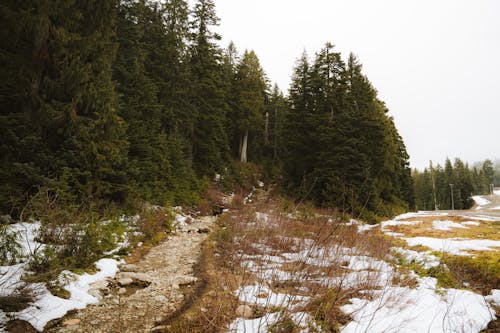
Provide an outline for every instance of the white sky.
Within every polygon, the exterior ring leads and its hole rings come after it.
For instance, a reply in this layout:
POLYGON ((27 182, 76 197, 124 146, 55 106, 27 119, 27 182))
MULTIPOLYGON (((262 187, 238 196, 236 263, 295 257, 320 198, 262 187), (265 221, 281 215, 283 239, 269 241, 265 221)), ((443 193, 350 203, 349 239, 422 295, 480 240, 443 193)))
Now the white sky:
POLYGON ((442 164, 447 156, 451 158, 459 157, 468 162, 500 157, 500 0, 269 0, 215 0, 218 15, 221 19, 219 30, 225 46, 232 39, 241 53, 245 49, 255 50, 270 80, 277 83, 283 91, 287 92, 293 65, 304 49, 312 56, 329 40, 346 56, 350 52, 356 53, 363 64, 365 73, 379 92, 380 98, 385 101, 407 146, 413 167, 424 168, 430 159, 442 164))

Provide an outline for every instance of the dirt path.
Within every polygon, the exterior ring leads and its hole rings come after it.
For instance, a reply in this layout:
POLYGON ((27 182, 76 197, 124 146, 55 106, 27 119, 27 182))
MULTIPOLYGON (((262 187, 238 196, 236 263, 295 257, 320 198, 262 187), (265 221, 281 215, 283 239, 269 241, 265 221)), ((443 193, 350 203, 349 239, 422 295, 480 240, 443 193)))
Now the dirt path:
POLYGON ((124 265, 116 278, 108 282, 107 286, 100 286, 103 291, 108 293, 98 304, 90 306, 72 315, 66 316, 60 326, 47 330, 51 332, 150 332, 161 329, 158 324, 182 306, 186 292, 196 280, 193 269, 199 257, 202 243, 206 238, 214 222, 214 217, 203 217, 186 227, 182 227, 177 233, 158 246, 151 249, 141 261, 133 265, 124 265))

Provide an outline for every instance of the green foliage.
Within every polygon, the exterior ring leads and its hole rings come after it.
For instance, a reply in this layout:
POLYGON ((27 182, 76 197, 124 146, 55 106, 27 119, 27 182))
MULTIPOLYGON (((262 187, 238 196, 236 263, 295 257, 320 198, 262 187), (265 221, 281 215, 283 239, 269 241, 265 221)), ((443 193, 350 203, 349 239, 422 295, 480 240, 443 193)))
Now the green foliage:
POLYGON ((54 225, 50 226, 44 225, 41 237, 48 241, 48 236, 57 233, 58 238, 54 239, 45 246, 42 252, 35 254, 30 260, 30 269, 34 271, 40 279, 47 277, 55 277, 61 271, 65 269, 86 269, 91 268, 94 262, 103 257, 104 252, 113 250, 117 245, 117 241, 120 240, 125 230, 125 224, 116 220, 103 222, 91 221, 85 224, 82 223, 69 225, 63 229, 54 225))
POLYGON ((309 196, 318 204, 339 207, 349 212, 364 211, 377 212, 381 207, 392 205, 413 206, 413 189, 406 149, 383 102, 377 98, 375 89, 361 71, 361 66, 354 56, 350 55, 347 65, 343 62, 339 53, 333 51, 333 45, 327 43, 310 65, 306 53, 299 59, 293 76, 290 92, 290 109, 287 114, 284 135, 285 144, 284 171, 284 181, 290 192, 297 193, 301 196, 309 196))
POLYGON ((459 281, 468 283, 473 289, 478 290, 485 295, 491 293, 491 289, 495 289, 500 283, 500 254, 496 251, 492 251, 479 254, 473 257, 457 256, 448 256, 442 259, 450 270, 453 276, 459 281))
POLYGON ((440 165, 434 166, 431 161, 429 168, 420 171, 415 169, 413 172, 415 195, 416 209, 422 210, 447 209, 468 209, 473 206, 474 202, 471 197, 476 194, 490 194, 490 188, 489 184, 493 183, 494 172, 491 161, 486 160, 480 170, 475 167, 471 168, 457 157, 453 165, 449 159, 446 160, 444 168, 440 165))
POLYGON ((20 253, 21 247, 18 241, 17 234, 9 231, 8 225, 0 225, 0 266, 5 265, 12 264, 16 262, 18 257, 20 253))
POLYGON ((284 97, 277 86, 271 90, 255 53, 247 50, 240 56, 232 42, 225 52, 217 45, 220 38, 213 30, 219 24, 213 0, 197 0, 191 11, 186 0, 168 0, 161 3, 144 0, 103 0, 97 5, 91 1, 36 0, 19 2, 6 0, 0 6, 6 28, 0 32, 0 58, 5 65, 0 77, 0 211, 19 215, 27 201, 41 187, 50 187, 66 200, 92 202, 97 213, 110 205, 121 207, 131 203, 175 204, 194 205, 216 173, 224 175, 223 188, 231 188, 234 182, 246 186, 249 178, 232 158, 264 165, 262 173, 271 181, 279 180, 294 197, 309 197, 316 203, 336 206, 351 212, 393 211, 392 205, 413 205, 413 191, 406 150, 393 122, 355 57, 351 55, 346 63, 328 42, 311 63, 304 54, 295 68, 289 97, 284 97))
POLYGON ((140 215, 140 219, 137 223, 139 230, 143 236, 142 235, 141 241, 145 242, 148 244, 156 244, 164 238, 166 232, 170 232, 173 228, 174 213, 170 211, 163 209, 149 208, 142 211, 140 215))

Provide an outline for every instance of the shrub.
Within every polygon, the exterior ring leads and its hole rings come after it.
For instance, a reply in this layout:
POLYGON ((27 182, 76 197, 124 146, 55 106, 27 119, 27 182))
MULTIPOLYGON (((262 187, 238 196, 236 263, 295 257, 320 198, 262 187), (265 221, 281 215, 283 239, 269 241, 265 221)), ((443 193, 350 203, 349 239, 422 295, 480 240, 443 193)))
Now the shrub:
POLYGON ((166 232, 172 231, 173 225, 173 218, 172 213, 162 208, 147 208, 141 212, 139 221, 137 222, 138 230, 143 236, 143 241, 153 244, 156 244, 162 240, 166 232))
POLYGON ((0 265, 6 265, 15 263, 20 253, 21 246, 18 242, 17 235, 16 233, 9 232, 7 225, 0 225, 0 265))

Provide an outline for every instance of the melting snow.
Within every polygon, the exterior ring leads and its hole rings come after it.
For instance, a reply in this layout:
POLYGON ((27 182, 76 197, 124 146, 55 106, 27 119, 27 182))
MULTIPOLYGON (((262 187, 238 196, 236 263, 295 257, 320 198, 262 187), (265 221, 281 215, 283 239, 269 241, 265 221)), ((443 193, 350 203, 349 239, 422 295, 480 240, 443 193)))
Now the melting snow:
POLYGON ((260 306, 283 306, 289 308, 293 308, 299 305, 303 305, 309 298, 305 296, 287 294, 279 293, 275 293, 270 289, 263 285, 256 283, 255 285, 247 286, 240 287, 236 292, 237 297, 244 303, 257 305, 260 306))
POLYGON ((433 229, 438 230, 445 231, 449 231, 453 229, 454 228, 463 228, 467 229, 467 227, 461 224, 452 221, 444 220, 446 221, 441 221, 437 220, 438 221, 432 221, 433 229))
POLYGON ((458 239, 454 238, 448 239, 443 239, 427 237, 415 237, 411 238, 403 238, 409 246, 424 245, 436 251, 442 251, 456 255, 470 255, 465 251, 492 251, 496 247, 500 247, 500 241, 477 239, 458 239))
POLYGON ((394 247, 390 249, 402 255, 407 262, 415 262, 421 265, 425 269, 429 269, 429 268, 438 266, 440 262, 440 259, 429 252, 419 252, 411 250, 400 248, 394 247))
POLYGON ((490 204, 490 201, 481 196, 472 196, 472 198, 476 203, 477 205, 481 207, 486 205, 490 204))
POLYGON ((408 287, 387 287, 375 293, 377 297, 372 301, 356 298, 351 300, 351 304, 342 306, 341 310, 352 317, 353 321, 349 323, 340 330, 344 333, 367 332, 375 333, 382 332, 478 332, 486 327, 489 321, 495 318, 494 312, 484 300, 482 296, 466 290, 446 289, 436 289, 437 280, 432 278, 419 279, 419 285, 415 290, 408 287))
POLYGON ((89 304, 97 303, 99 299, 89 294, 90 284, 106 278, 114 276, 118 270, 118 261, 111 259, 101 259, 95 265, 100 271, 92 275, 88 274, 78 275, 68 272, 65 273, 72 281, 67 284, 64 288, 71 293, 70 299, 65 299, 58 297, 52 295, 42 283, 33 284, 32 287, 39 294, 34 303, 27 308, 17 313, 10 314, 16 318, 27 321, 38 330, 42 331, 45 325, 51 320, 62 317, 69 311, 75 309, 81 309, 85 307, 89 304))
POLYGON ((491 294, 485 297, 486 300, 490 302, 495 304, 496 306, 500 306, 500 290, 498 289, 493 289, 491 292, 491 294))
POLYGON ((480 222, 472 221, 466 221, 461 223, 463 225, 479 226, 482 224, 480 222))

